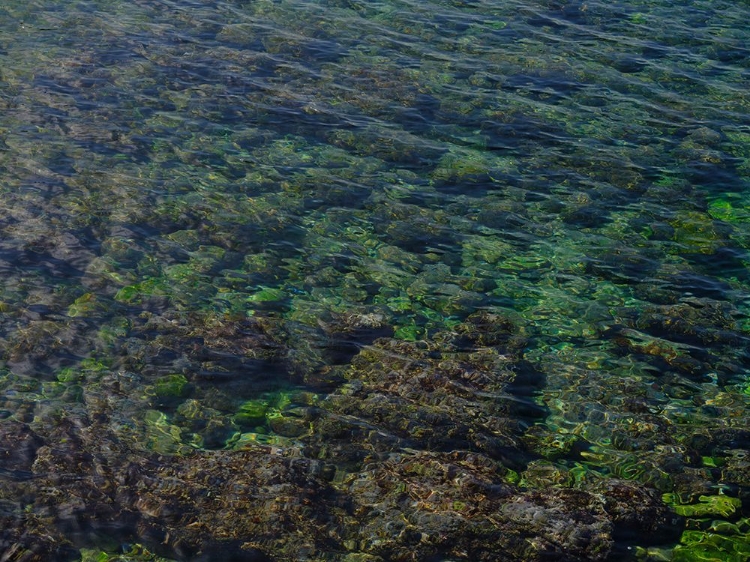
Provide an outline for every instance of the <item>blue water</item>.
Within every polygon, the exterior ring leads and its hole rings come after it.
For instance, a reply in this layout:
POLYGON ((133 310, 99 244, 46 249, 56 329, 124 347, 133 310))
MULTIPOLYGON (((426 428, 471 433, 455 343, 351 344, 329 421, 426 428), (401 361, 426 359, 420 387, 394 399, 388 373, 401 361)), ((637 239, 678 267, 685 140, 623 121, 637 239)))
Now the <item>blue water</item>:
POLYGON ((0 8, 0 524, 0 558, 11 560, 321 560, 746 560, 750 553, 750 273, 750 11, 747 2, 230 1, 8 0, 0 8))

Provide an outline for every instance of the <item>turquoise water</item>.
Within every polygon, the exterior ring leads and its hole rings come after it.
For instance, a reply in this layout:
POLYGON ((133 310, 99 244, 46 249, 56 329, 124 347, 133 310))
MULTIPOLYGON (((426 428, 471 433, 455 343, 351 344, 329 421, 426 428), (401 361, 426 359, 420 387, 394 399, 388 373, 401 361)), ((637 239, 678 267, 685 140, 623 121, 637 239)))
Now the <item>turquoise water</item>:
POLYGON ((229 1, 7 0, 0 10, 0 558, 10 560, 556 560, 742 561, 750 556, 750 32, 748 2, 229 1))

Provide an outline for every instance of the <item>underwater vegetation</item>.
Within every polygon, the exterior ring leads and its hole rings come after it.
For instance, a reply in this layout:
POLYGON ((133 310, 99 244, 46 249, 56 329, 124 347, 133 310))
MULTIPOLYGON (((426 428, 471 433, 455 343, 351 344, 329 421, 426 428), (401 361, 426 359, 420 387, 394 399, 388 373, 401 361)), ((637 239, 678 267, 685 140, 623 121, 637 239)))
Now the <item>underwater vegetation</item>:
POLYGON ((434 2, 97 0, 9 2, 0 7, 0 513, 0 559, 12 561, 333 560, 352 562, 435 560, 739 561, 750 557, 750 130, 747 5, 727 2, 434 2))

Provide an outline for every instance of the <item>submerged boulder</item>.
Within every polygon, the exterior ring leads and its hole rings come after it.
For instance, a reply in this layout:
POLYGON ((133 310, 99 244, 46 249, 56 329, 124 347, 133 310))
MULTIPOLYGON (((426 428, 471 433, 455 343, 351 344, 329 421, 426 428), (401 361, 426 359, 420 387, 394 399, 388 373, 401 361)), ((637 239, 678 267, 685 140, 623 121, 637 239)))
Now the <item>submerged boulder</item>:
POLYGON ((132 392, 143 382, 137 376, 111 372, 83 389, 81 402, 66 410, 38 408, 32 423, 0 420, 0 486, 9 503, 0 515, 7 524, 0 538, 3 555, 12 560, 66 560, 82 548, 116 549, 118 545, 139 542, 157 554, 180 560, 408 560, 444 559, 541 561, 546 560, 607 560, 620 537, 632 533, 661 533, 675 524, 658 494, 637 483, 611 480, 577 482, 565 476, 538 486, 530 473, 519 478, 537 456, 525 434, 546 412, 533 399, 545 377, 523 359, 524 329, 501 315, 481 312, 423 342, 409 342, 383 337, 363 346, 342 373, 346 381, 322 400, 276 405, 275 415, 301 429, 276 440, 240 440, 224 449, 197 448, 174 424, 199 423, 204 417, 234 428, 236 414, 215 400, 215 408, 201 408, 202 394, 178 396, 184 402, 173 411, 156 412, 151 394, 132 392), (169 433, 171 447, 154 447, 154 412, 167 419, 161 428, 169 433))

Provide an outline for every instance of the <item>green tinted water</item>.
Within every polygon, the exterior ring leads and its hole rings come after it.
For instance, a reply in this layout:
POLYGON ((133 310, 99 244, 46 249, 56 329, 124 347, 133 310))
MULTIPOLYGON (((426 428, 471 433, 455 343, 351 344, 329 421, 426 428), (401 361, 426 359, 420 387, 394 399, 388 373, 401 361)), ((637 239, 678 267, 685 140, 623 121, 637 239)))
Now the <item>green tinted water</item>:
POLYGON ((8 556, 100 560, 121 551, 217 561, 231 547, 246 559, 447 560, 541 559, 744 560, 748 557, 750 484, 750 296, 750 139, 747 4, 742 2, 433 2, 53 1, 5 2, 0 9, 0 345, 3 552, 8 556), (460 473, 485 487, 479 496, 457 485, 460 473), (204 502, 221 485, 227 503, 204 502), (310 467, 303 483, 290 458, 310 467))

